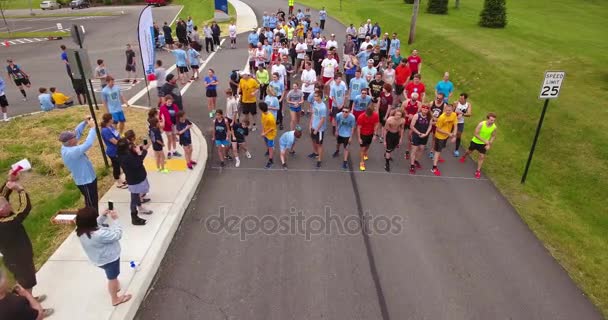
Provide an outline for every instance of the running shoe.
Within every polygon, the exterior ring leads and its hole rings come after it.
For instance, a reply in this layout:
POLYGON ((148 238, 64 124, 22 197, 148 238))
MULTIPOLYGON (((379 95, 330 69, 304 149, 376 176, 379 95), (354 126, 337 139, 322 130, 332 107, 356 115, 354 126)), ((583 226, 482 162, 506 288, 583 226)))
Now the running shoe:
POLYGON ((220 162, 220 167, 224 168, 225 166, 225 162, 223 161, 220 162))
POLYGON ((435 169, 431 169, 431 172, 436 176, 441 176, 441 173, 439 169, 437 168, 433 168, 435 169))
POLYGON ((285 170, 289 169, 288 168, 286 163, 283 163, 282 165, 282 169, 285 170))
POLYGON ((409 151, 406 151, 405 155, 405 159, 408 160, 410 159, 410 155, 409 151))
POLYGON ((416 160, 415 161, 415 165, 417 169, 421 169, 422 167, 420 163, 416 160))
POLYGON ((428 158, 432 159, 434 157, 434 153, 433 152, 429 152, 428 157, 428 158))
POLYGON ((335 158, 339 156, 339 151, 337 150, 333 153, 332 157, 335 158))
POLYGON ((179 153, 180 152, 174 151, 172 155, 176 157, 180 157, 183 155, 179 153))
POLYGON ((342 165, 342 169, 347 170, 348 170, 348 168, 347 161, 343 161, 342 165))
POLYGON ((193 160, 192 160, 189 162, 193 165, 197 165, 197 162, 193 160))
POLYGON ((172 153, 170 152, 167 153, 167 158, 170 159, 172 158, 172 153))
POLYGON ((28 100, 25 96, 22 100, 23 101, 27 101, 28 100))
POLYGON ((478 169, 476 172, 475 170, 475 175, 474 175, 476 179, 480 179, 481 175, 481 173, 478 169))
POLYGON ((187 163, 187 165, 188 169, 192 170, 193 168, 193 167, 192 163, 187 163))
POLYGON ((265 166, 266 169, 270 169, 272 166, 272 162, 269 161, 265 166))
POLYGON ((289 151, 289 154, 293 157, 295 157, 296 153, 293 149, 292 151, 289 151))
POLYGON ((166 174, 170 172, 169 170, 165 168, 165 169, 160 170, 160 173, 166 174))
POLYGON ((363 162, 361 162, 359 167, 360 171, 364 171, 366 170, 365 163, 363 162))
POLYGON ((409 170, 409 174, 415 174, 416 172, 416 170, 414 166, 411 166, 409 170))
POLYGON ((209 112, 209 118, 213 118, 213 112, 209 112))
POLYGON ((235 163, 235 167, 238 167, 236 168, 240 167, 240 160, 241 159, 237 158, 235 163))
POLYGON ((365 154, 363 158, 364 160, 365 161, 366 161, 370 158, 366 155, 365 154))
POLYGON ((379 143, 383 144, 382 143, 384 142, 384 138, 381 136, 379 136, 377 135, 379 143))
POLYGON ((390 172, 390 164, 388 163, 386 163, 384 167, 385 171, 390 172))
POLYGON ((257 129, 256 125, 254 124, 251 129, 252 132, 256 131, 257 129))
POLYGON ((455 150, 453 153, 454 158, 455 157, 459 157, 460 155, 459 150, 455 150))
POLYGON ((249 151, 245 151, 247 152, 245 153, 247 158, 250 159, 252 158, 252 156, 250 152, 249 151))
POLYGON ((265 154, 265 156, 269 156, 269 151, 266 151, 265 154))
POLYGON ((139 215, 140 214, 149 215, 153 213, 153 211, 149 209, 142 209, 138 210, 139 215))
POLYGON ((319 156, 317 155, 319 154, 317 154, 313 152, 314 153, 309 154, 308 157, 309 158, 313 159, 319 156))
POLYGON ((139 81, 135 80, 132 80, 134 81, 131 83, 135 84, 139 81))
POLYGON ((465 163, 466 159, 466 156, 462 156, 459 160, 460 163, 465 163))
POLYGON ((321 168, 321 161, 317 161, 316 166, 317 169, 321 168))
POLYGON ((232 161, 233 159, 233 157, 229 155, 227 155, 226 158, 228 161, 232 161))

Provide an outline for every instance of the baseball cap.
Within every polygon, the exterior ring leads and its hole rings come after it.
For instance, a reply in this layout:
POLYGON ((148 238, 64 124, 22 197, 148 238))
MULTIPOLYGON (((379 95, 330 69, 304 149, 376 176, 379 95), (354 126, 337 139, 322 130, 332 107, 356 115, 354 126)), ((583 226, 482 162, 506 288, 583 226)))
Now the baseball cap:
POLYGON ((59 141, 63 143, 65 143, 75 138, 76 138, 76 134, 74 132, 70 131, 65 131, 59 134, 59 141))
POLYGON ((370 63, 374 63, 374 60, 372 59, 370 59, 366 62, 370 63))
POLYGON ((248 75, 249 77, 250 73, 247 71, 241 71, 240 75, 248 75))

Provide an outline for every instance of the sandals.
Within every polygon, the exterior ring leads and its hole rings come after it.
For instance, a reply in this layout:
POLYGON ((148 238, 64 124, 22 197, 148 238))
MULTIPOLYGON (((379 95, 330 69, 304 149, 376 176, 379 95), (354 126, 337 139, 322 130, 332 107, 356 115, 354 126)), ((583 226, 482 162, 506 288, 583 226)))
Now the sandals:
POLYGON ((126 295, 121 296, 119 301, 117 303, 113 304, 111 304, 115 307, 128 301, 132 298, 132 295, 128 294, 124 294, 126 295))
POLYGON ((128 188, 128 184, 125 182, 121 183, 123 184, 117 184, 116 187, 120 189, 126 189, 128 188))

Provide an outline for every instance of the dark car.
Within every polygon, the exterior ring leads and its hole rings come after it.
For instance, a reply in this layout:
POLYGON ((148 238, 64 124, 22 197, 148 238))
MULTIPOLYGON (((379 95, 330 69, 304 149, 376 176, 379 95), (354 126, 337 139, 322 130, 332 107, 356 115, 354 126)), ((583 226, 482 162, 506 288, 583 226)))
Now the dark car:
POLYGON ((157 7, 164 6, 168 4, 168 0, 146 0, 146 3, 150 5, 153 5, 157 7))
POLYGON ((77 8, 79 9, 86 8, 90 7, 90 3, 89 0, 74 0, 70 2, 70 5, 71 9, 75 9, 77 8))

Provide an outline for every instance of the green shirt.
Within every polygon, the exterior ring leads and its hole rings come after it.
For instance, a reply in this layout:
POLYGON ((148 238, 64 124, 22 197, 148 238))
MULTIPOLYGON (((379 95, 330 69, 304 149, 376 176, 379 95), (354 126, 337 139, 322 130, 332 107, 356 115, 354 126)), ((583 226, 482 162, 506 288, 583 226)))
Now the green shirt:
POLYGON ((256 73, 256 77, 258 81, 262 84, 268 84, 269 82, 269 74, 267 70, 265 69, 262 70, 264 71, 257 71, 256 73))
MULTIPOLYGON (((489 141, 492 135, 496 128, 496 124, 492 124, 489 128, 486 124, 486 121, 483 121, 480 129, 479 136, 486 141, 489 141)), ((477 144, 486 144, 475 136, 472 139, 473 142, 477 144)))

